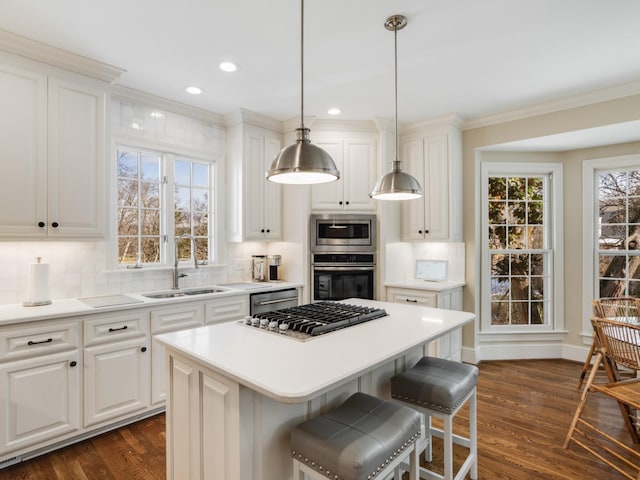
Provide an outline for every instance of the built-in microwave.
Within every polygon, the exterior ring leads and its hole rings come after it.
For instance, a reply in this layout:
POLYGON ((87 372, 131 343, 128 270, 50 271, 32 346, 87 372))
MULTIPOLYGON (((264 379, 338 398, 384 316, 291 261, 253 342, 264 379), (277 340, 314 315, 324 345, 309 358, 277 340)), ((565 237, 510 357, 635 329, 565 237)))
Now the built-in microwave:
POLYGON ((317 252, 376 252, 376 216, 361 214, 315 214, 310 216, 310 248, 312 253, 317 252))

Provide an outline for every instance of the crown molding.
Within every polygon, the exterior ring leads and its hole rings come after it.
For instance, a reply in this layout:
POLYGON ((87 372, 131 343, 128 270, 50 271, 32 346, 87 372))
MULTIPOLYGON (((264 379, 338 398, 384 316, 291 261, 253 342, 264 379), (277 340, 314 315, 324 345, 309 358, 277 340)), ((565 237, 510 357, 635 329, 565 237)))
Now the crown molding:
POLYGON ((223 116, 206 110, 177 102, 171 100, 119 85, 113 85, 111 92, 111 97, 123 100, 128 102, 166 111, 185 116, 198 119, 210 124, 224 128, 226 125, 223 116))
POLYGON ((345 120, 323 119, 316 119, 313 123, 313 129, 316 131, 339 131, 362 132, 367 132, 378 133, 378 129, 374 120, 345 120))
POLYGON ((223 116, 224 118, 225 126, 230 127, 239 124, 247 124, 271 130, 279 133, 283 133, 283 123, 279 121, 255 112, 241 108, 223 116))
POLYGON ((462 130, 467 130, 489 126, 523 119, 589 105, 634 95, 640 94, 640 82, 636 82, 603 89, 587 93, 575 95, 518 109, 511 110, 495 114, 470 118, 466 119, 462 125, 462 130))
POLYGON ((4 30, 0 30, 0 49, 8 52, 17 55, 71 71, 103 81, 113 83, 126 70, 107 64, 79 55, 33 40, 15 34, 4 30))
POLYGON ((463 118, 455 113, 410 124, 404 124, 399 128, 400 132, 404 135, 410 134, 421 131, 429 130, 454 128, 461 129, 465 122, 463 118))

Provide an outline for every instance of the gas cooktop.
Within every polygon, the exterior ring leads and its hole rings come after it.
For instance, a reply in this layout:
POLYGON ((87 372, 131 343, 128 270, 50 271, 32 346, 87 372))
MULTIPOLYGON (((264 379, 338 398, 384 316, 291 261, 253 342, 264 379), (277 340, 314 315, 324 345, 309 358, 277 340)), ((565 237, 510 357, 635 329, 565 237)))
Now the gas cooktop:
POLYGON ((244 324, 255 328, 301 340, 307 340, 331 332, 383 317, 387 315, 384 309, 335 302, 323 301, 264 313, 256 314, 251 317, 245 317, 244 324))

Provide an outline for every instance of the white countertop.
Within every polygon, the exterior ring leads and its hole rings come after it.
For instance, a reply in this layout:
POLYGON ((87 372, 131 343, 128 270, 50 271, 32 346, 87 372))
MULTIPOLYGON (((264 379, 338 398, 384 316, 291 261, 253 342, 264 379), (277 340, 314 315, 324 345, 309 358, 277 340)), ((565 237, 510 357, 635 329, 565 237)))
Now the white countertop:
MULTIPOLYGON (((223 284, 213 285, 191 286, 181 290, 194 290, 212 287, 221 288, 226 291, 216 293, 159 299, 147 298, 143 294, 148 292, 123 293, 127 296, 139 301, 138 303, 133 303, 103 307, 91 307, 77 298, 71 299, 53 300, 51 304, 42 306, 26 307, 21 304, 8 304, 0 305, 0 326, 41 320, 61 318, 80 315, 102 313, 139 308, 154 306, 167 306, 186 302, 202 300, 212 300, 217 298, 258 293, 275 290, 301 287, 303 284, 284 282, 254 282, 255 288, 248 289, 227 287, 223 284)), ((239 282, 235 285, 242 283, 248 284, 253 282, 239 282)), ((161 291, 171 291, 169 288, 161 291)))
POLYGON ((444 281, 441 282, 427 281, 416 279, 412 279, 408 280, 388 281, 383 283, 383 286, 388 287, 404 288, 439 292, 449 290, 456 288, 462 287, 466 284, 464 282, 444 281))
POLYGON ((348 298, 345 303, 372 306, 386 309, 388 316, 317 337, 303 342, 285 336, 251 327, 238 322, 230 322, 155 336, 155 340, 169 348, 250 388, 281 402, 298 403, 312 399, 415 347, 437 338, 474 320, 476 316, 471 313, 417 306, 348 298))

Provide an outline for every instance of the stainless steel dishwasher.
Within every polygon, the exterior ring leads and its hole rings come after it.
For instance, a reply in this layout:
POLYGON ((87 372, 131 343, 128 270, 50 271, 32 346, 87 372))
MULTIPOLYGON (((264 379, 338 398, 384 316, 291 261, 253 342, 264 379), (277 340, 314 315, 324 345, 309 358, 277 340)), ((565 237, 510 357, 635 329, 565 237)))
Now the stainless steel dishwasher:
POLYGON ((295 288, 250 294, 250 313, 251 315, 298 306, 298 290, 295 288))

